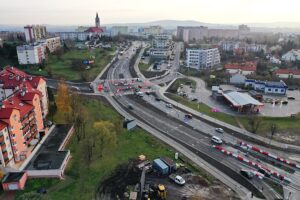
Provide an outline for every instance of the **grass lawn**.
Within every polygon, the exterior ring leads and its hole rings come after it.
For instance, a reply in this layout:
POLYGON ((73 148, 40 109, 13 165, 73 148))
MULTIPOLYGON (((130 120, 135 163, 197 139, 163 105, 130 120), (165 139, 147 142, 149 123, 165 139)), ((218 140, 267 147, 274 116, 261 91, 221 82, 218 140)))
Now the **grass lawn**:
MULTIPOLYGON (((70 149, 71 151, 72 158, 65 171, 66 179, 67 180, 61 181, 54 179, 32 179, 27 182, 25 191, 17 193, 17 197, 27 192, 31 191, 35 192, 38 188, 43 187, 47 188, 48 192, 47 197, 54 200, 72 200, 93 199, 97 186, 107 177, 121 164, 127 163, 129 159, 137 158, 141 154, 147 155, 148 159, 153 159, 162 156, 167 156, 173 158, 175 152, 169 147, 158 140, 142 129, 137 128, 130 132, 124 129, 120 129, 120 131, 117 135, 117 147, 104 154, 103 157, 93 161, 89 169, 85 165, 85 163, 82 159, 82 152, 78 144, 74 135, 66 149, 70 149)), ((97 121, 100 120, 108 120, 113 121, 118 119, 121 123, 121 118, 118 113, 105 103, 99 100, 89 99, 85 98, 84 101, 84 105, 88 110, 89 118, 97 121)), ((194 171, 206 178, 210 182, 214 179, 204 171, 199 169, 194 171)), ((56 122, 62 123, 63 121, 62 113, 57 113, 54 118, 56 122)))
POLYGON ((142 73, 148 70, 150 66, 151 65, 141 62, 139 64, 139 68, 142 73))
MULTIPOLYGON (((172 93, 167 93, 166 96, 175 101, 202 113, 232 125, 240 127, 238 126, 237 120, 249 131, 251 131, 251 127, 249 123, 249 118, 247 117, 238 117, 237 119, 233 116, 222 113, 217 113, 211 112, 211 108, 208 106, 204 104, 190 101, 187 99, 172 93)), ((277 133, 285 133, 291 135, 296 135, 300 133, 296 131, 300 129, 300 116, 299 113, 295 119, 291 119, 290 117, 258 117, 261 122, 261 123, 258 129, 257 133, 262 136, 270 136, 270 128, 271 124, 276 124, 278 128, 277 133)))
MULTIPOLYGON (((90 50, 86 49, 77 49, 75 50, 70 50, 65 53, 59 58, 55 55, 50 55, 48 59, 48 64, 47 66, 51 68, 52 72, 54 78, 59 78, 67 80, 75 81, 82 80, 82 73, 86 74, 88 81, 93 80, 110 61, 113 57, 114 49, 109 50, 97 49, 90 50), (83 60, 90 59, 95 61, 95 63, 90 65, 91 68, 89 70, 79 71, 72 68, 72 60, 83 60), (92 58, 95 57, 95 59, 92 58)), ((39 67, 19 67, 23 70, 31 74, 47 76, 48 74, 46 70, 39 71, 39 67)))

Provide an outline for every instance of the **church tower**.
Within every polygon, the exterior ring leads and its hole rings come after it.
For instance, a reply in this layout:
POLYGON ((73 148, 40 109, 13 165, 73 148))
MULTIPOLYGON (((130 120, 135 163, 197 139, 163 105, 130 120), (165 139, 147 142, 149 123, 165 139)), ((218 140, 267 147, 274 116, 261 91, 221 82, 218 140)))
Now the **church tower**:
POLYGON ((100 19, 98 15, 98 11, 96 14, 95 22, 95 26, 98 28, 100 28, 100 19))

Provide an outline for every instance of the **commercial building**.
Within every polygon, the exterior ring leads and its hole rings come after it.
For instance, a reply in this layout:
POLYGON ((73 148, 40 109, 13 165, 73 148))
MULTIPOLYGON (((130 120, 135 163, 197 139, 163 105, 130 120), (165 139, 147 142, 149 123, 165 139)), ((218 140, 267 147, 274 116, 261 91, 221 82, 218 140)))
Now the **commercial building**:
POLYGON ((46 26, 38 25, 28 25, 24 27, 25 36, 26 42, 30 42, 28 43, 34 42, 38 40, 45 39, 47 36, 46 26))
POLYGON ((187 67, 189 68, 193 68, 199 70, 212 68, 216 66, 220 65, 220 54, 218 48, 213 48, 211 49, 189 49, 185 50, 187 51, 187 67))
POLYGON ((257 64, 254 62, 247 62, 243 63, 229 63, 224 65, 225 70, 230 74, 237 74, 237 73, 245 75, 255 74, 257 69, 257 64))
POLYGON ((150 48, 150 57, 153 58, 167 59, 169 57, 170 53, 171 52, 167 49, 152 48, 151 50, 150 48))
POLYGON ((156 48, 163 49, 167 49, 169 48, 171 43, 171 39, 170 35, 164 34, 158 34, 160 35, 156 35, 153 40, 152 43, 153 47, 156 48))
POLYGON ((30 44, 32 45, 27 45, 17 46, 17 51, 18 61, 20 65, 33 64, 41 64, 44 59, 46 58, 45 51, 45 46, 42 44, 30 44))
POLYGON ((48 110, 48 102, 46 84, 45 80, 40 77, 33 77, 13 67, 8 67, 1 71, 0 74, 1 99, 0 116, 0 139, 1 143, 0 160, 2 167, 8 166, 12 166, 16 163, 26 160, 30 155, 38 141, 47 133, 44 124, 48 110))
POLYGON ((275 71, 276 76, 279 76, 277 77, 285 79, 292 78, 299 79, 300 77, 300 70, 292 69, 279 69, 275 71))
POLYGON ((260 81, 251 79, 247 79, 245 82, 245 87, 248 88, 254 89, 254 90, 262 92, 266 94, 284 95, 285 95, 288 88, 286 84, 282 80, 278 82, 268 81, 260 81))
POLYGON ((237 73, 235 74, 233 74, 230 78, 230 84, 237 85, 244 85, 246 78, 243 74, 237 73))
POLYGON ((281 56, 283 57, 281 59, 284 61, 289 62, 293 62, 299 60, 300 60, 300 50, 292 49, 292 50, 281 56))
POLYGON ((112 37, 120 35, 127 35, 129 34, 128 27, 129 26, 113 26, 110 31, 110 33, 112 37))

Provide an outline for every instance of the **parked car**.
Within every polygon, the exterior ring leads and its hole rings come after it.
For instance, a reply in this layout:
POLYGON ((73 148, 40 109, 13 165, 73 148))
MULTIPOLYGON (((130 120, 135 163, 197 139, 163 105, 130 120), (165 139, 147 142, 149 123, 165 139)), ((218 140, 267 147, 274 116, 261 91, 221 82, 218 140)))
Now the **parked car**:
POLYGON ((254 173, 248 170, 242 169, 240 171, 241 175, 242 175, 247 178, 250 179, 252 179, 254 177, 254 173))
POLYGON ((155 99, 156 101, 160 101, 162 100, 158 97, 156 97, 155 99))
POLYGON ((132 104, 129 104, 128 107, 130 110, 133 110, 133 108, 132 104))
POLYGON ((224 130, 221 128, 216 128, 215 131, 220 133, 224 133, 224 130))
POLYGON ((258 172, 262 174, 267 177, 270 177, 271 175, 272 174, 268 171, 264 169, 260 168, 259 170, 258 168, 258 172))
POLYGON ((186 181, 180 176, 175 174, 171 174, 169 177, 171 181, 172 181, 179 185, 183 186, 184 185, 186 181))
POLYGON ((286 98, 289 100, 295 100, 295 97, 290 96, 286 98))
POLYGON ((173 107, 172 104, 168 103, 166 105, 167 108, 172 108, 173 107))
POLYGON ((221 138, 220 140, 220 138, 216 136, 212 136, 211 141, 217 144, 221 145, 223 142, 221 138))

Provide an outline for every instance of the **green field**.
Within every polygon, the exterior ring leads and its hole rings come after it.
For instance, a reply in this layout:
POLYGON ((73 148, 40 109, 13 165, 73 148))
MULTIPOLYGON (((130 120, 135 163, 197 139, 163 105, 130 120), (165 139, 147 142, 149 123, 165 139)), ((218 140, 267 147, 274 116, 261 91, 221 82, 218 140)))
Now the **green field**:
POLYGON ((139 68, 141 72, 142 73, 143 73, 149 69, 150 65, 142 62, 139 63, 139 68))
MULTIPOLYGON (((206 105, 201 103, 193 102, 187 99, 172 93, 167 93, 166 96, 175 101, 202 113, 219 120, 235 126, 239 126, 238 121, 249 131, 251 131, 250 121, 249 117, 236 117, 222 113, 216 113, 211 111, 211 108, 206 105)), ((300 123, 300 115, 298 114, 296 118, 292 119, 289 117, 257 117, 261 123, 258 129, 257 134, 262 136, 269 137, 270 135, 270 128, 271 124, 276 124, 278 128, 277 133, 289 135, 299 135, 300 123)))
MULTIPOLYGON (((27 181, 25 190, 17 193, 17 199, 21 199, 21 197, 29 193, 35 193, 39 187, 46 187, 48 192, 44 199, 63 200, 71 200, 94 199, 95 191, 100 182, 111 175, 111 174, 119 165, 128 163, 128 160, 136 158, 141 154, 146 155, 150 160, 162 156, 167 156, 172 158, 174 155, 174 151, 169 147, 158 140, 142 129, 137 128, 133 131, 129 132, 121 127, 121 118, 118 113, 104 102, 97 100, 85 98, 84 101, 84 105, 88 110, 88 118, 94 121, 105 120, 116 122, 116 120, 120 122, 119 132, 117 134, 117 147, 109 151, 105 151, 102 158, 93 161, 88 169, 82 157, 82 145, 78 144, 74 135, 66 149, 70 149, 71 151, 72 158, 65 172, 66 178, 63 182, 55 179, 32 179, 27 181)), ((204 171, 192 165, 189 165, 193 170, 204 177, 211 183, 214 179, 204 171)), ((54 118, 56 122, 64 122, 62 113, 57 113, 54 118)))

